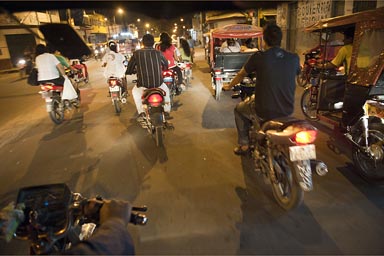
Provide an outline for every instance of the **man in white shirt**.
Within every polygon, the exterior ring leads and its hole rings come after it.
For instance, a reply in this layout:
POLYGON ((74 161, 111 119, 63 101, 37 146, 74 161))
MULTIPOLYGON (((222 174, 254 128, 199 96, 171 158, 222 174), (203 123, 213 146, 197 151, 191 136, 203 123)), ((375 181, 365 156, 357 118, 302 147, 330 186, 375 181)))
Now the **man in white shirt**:
POLYGON ((123 94, 127 95, 127 84, 125 75, 126 67, 124 63, 126 60, 124 56, 120 53, 117 52, 117 45, 114 41, 110 41, 108 44, 110 51, 104 55, 102 61, 103 65, 101 66, 105 67, 104 74, 105 78, 114 77, 116 77, 122 79, 123 85, 123 94))
POLYGON ((64 81, 65 71, 59 60, 52 54, 48 53, 48 50, 45 45, 41 44, 36 46, 36 57, 35 61, 38 72, 38 82, 51 82, 57 85, 63 85, 64 81))

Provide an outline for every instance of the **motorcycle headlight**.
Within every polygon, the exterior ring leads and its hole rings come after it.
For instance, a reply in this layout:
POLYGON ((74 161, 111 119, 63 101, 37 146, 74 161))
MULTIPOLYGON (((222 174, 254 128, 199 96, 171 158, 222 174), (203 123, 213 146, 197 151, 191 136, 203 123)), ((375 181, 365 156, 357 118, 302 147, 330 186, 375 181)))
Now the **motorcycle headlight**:
POLYGON ((22 65, 26 64, 26 61, 24 59, 20 59, 18 62, 18 64, 22 65))
POLYGON ((244 77, 242 81, 243 84, 251 84, 252 83, 252 79, 248 77, 244 77))

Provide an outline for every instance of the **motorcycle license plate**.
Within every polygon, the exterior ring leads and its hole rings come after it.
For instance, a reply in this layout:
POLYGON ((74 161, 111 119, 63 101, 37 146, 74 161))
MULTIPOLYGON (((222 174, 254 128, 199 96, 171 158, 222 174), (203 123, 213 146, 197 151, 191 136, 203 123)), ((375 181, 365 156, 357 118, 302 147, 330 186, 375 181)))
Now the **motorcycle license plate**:
POLYGON ((109 91, 112 92, 116 92, 120 91, 120 87, 119 86, 115 86, 113 87, 109 87, 109 91))
POLYGON ((289 153, 291 162, 292 161, 296 161, 312 159, 316 159, 316 154, 315 145, 313 144, 308 144, 310 145, 297 146, 293 146, 289 147, 289 153))

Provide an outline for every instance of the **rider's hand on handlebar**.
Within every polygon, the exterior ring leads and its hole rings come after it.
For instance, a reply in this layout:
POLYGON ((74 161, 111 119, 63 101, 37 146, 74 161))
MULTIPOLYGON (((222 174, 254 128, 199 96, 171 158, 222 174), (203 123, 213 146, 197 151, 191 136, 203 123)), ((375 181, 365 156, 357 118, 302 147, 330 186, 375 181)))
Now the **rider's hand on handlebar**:
POLYGON ((100 225, 109 219, 114 218, 118 218, 123 220, 125 224, 128 224, 130 220, 131 216, 131 211, 132 207, 130 203, 126 201, 120 200, 103 200, 103 206, 101 207, 100 214, 100 225))

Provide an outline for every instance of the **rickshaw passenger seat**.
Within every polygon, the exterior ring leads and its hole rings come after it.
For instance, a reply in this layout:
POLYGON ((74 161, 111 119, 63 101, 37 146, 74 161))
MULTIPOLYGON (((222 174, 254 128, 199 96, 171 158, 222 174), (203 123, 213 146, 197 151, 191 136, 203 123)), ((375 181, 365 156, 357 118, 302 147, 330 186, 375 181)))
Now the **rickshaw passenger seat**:
POLYGON ((227 71, 238 71, 241 69, 248 59, 248 58, 254 53, 251 52, 247 53, 220 53, 216 55, 215 67, 222 67, 224 68, 224 72, 227 71))

